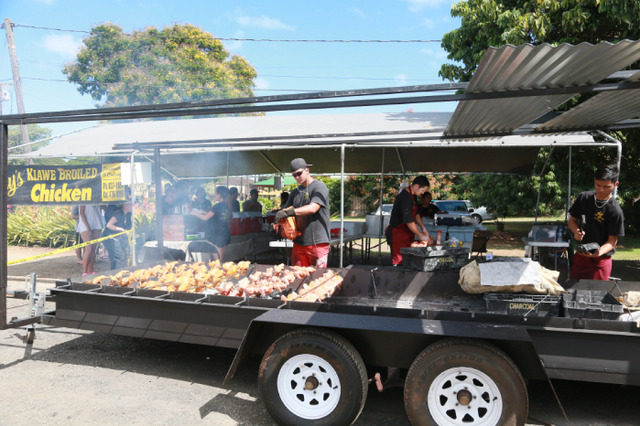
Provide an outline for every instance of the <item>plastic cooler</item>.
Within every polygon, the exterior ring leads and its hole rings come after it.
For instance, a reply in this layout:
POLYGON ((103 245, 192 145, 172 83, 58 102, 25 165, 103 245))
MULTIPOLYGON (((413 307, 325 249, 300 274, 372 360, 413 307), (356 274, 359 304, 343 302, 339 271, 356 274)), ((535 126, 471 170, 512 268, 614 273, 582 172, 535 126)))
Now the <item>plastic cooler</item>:
POLYGON ((435 243, 437 236, 438 238, 438 231, 442 231, 441 241, 439 242, 444 243, 447 238, 447 232, 448 226, 438 225, 426 225, 424 226, 429 234, 429 236, 434 239, 433 240, 435 243))
POLYGON ((463 243, 462 247, 466 247, 471 249, 473 241, 473 236, 475 228, 471 226, 450 226, 448 229, 448 239, 455 238, 463 243))
POLYGON ((435 240, 437 236, 438 231, 442 231, 442 236, 441 236, 443 243, 447 238, 447 231, 449 227, 448 226, 430 225, 425 225, 425 227, 430 236, 435 240))
POLYGON ((248 232, 262 232, 262 227, 263 219, 260 215, 259 217, 251 217, 250 220, 250 231, 248 232))
POLYGON ((228 223, 231 235, 241 235, 245 233, 246 231, 244 220, 243 218, 238 217, 236 218, 232 218, 230 222, 228 223))

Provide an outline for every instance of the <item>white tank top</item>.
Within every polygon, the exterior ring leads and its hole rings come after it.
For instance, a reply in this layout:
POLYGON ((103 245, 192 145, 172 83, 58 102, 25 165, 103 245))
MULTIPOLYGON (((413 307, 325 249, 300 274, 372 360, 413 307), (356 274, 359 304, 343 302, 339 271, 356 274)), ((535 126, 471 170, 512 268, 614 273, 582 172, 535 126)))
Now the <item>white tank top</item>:
MULTIPOLYGON (((99 205, 86 205, 84 211, 84 213, 88 224, 91 230, 102 230, 102 213, 101 209, 99 205)), ((78 232, 83 232, 87 230, 85 226, 84 221, 80 218, 78 222, 78 232)))

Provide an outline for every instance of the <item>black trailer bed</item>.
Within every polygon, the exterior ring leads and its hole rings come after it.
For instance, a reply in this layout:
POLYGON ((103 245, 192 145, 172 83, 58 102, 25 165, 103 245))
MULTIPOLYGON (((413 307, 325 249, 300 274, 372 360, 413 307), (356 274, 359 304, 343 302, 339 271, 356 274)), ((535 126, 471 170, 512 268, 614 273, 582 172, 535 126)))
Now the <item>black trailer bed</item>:
MULTIPOLYGON (((483 321, 489 323, 604 331, 637 332, 636 323, 607 320, 597 320, 557 317, 519 316, 489 313, 483 296, 466 294, 457 284, 458 271, 419 272, 398 268, 383 267, 353 266, 339 271, 344 280, 339 292, 325 302, 319 303, 284 301, 277 298, 251 298, 162 291, 79 283, 69 280, 56 282, 56 287, 52 289, 56 302, 55 324, 62 326, 100 331, 110 333, 227 347, 238 347, 244 333, 252 319, 271 309, 327 312, 384 317, 435 319, 457 321, 483 321)), ((610 290, 614 295, 617 290, 640 289, 640 283, 623 282, 607 284, 610 288, 602 288, 603 282, 580 281, 568 283, 575 288, 610 290)))
MULTIPOLYGON (((285 301, 279 299, 234 297, 126 288, 58 281, 52 290, 56 301, 56 312, 45 321, 61 326, 121 335, 233 348, 240 348, 251 326, 268 323, 279 329, 295 326, 329 327, 336 328, 368 349, 362 354, 366 362, 406 368, 416 354, 411 353, 438 338, 450 336, 483 338, 501 347, 516 359, 520 358, 531 366, 541 361, 548 377, 640 385, 640 360, 633 361, 640 348, 640 330, 639 323, 596 319, 497 314, 488 312, 483 296, 464 293, 457 284, 458 271, 419 272, 387 267, 354 267, 338 271, 345 278, 339 292, 324 303, 285 301), (530 345, 526 351, 516 345, 521 343, 530 345), (394 347, 405 347, 407 351, 389 350, 394 347)), ((640 282, 607 283, 606 282, 569 282, 574 289, 609 286, 608 291, 640 289, 640 282)), ((258 341, 252 351, 259 352, 263 349, 258 341)))

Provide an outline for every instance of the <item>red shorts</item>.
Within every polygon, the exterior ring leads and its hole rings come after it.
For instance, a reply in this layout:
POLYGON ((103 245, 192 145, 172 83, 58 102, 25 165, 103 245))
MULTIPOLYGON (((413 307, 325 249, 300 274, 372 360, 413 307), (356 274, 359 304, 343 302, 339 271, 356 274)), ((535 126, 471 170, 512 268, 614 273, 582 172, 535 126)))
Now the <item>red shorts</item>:
POLYGON ((330 247, 329 243, 323 243, 315 245, 303 246, 294 243, 292 251, 291 261, 293 266, 312 266, 320 268, 326 268, 327 266, 330 247))
POLYGON ((602 280, 607 281, 611 275, 612 265, 612 260, 611 256, 589 257, 576 253, 573 257, 572 262, 572 266, 569 278, 572 279, 581 279, 602 280))

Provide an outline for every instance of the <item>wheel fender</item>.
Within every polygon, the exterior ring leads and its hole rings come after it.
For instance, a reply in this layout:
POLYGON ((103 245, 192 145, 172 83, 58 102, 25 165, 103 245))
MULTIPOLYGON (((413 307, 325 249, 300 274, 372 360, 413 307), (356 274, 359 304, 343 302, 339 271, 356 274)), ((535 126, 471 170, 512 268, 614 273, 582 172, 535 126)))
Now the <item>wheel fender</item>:
POLYGON ((234 357, 233 361, 228 370, 223 383, 226 384, 232 380, 239 366, 245 361, 246 361, 253 351, 264 324, 260 319, 261 315, 252 320, 243 337, 241 344, 234 357))

